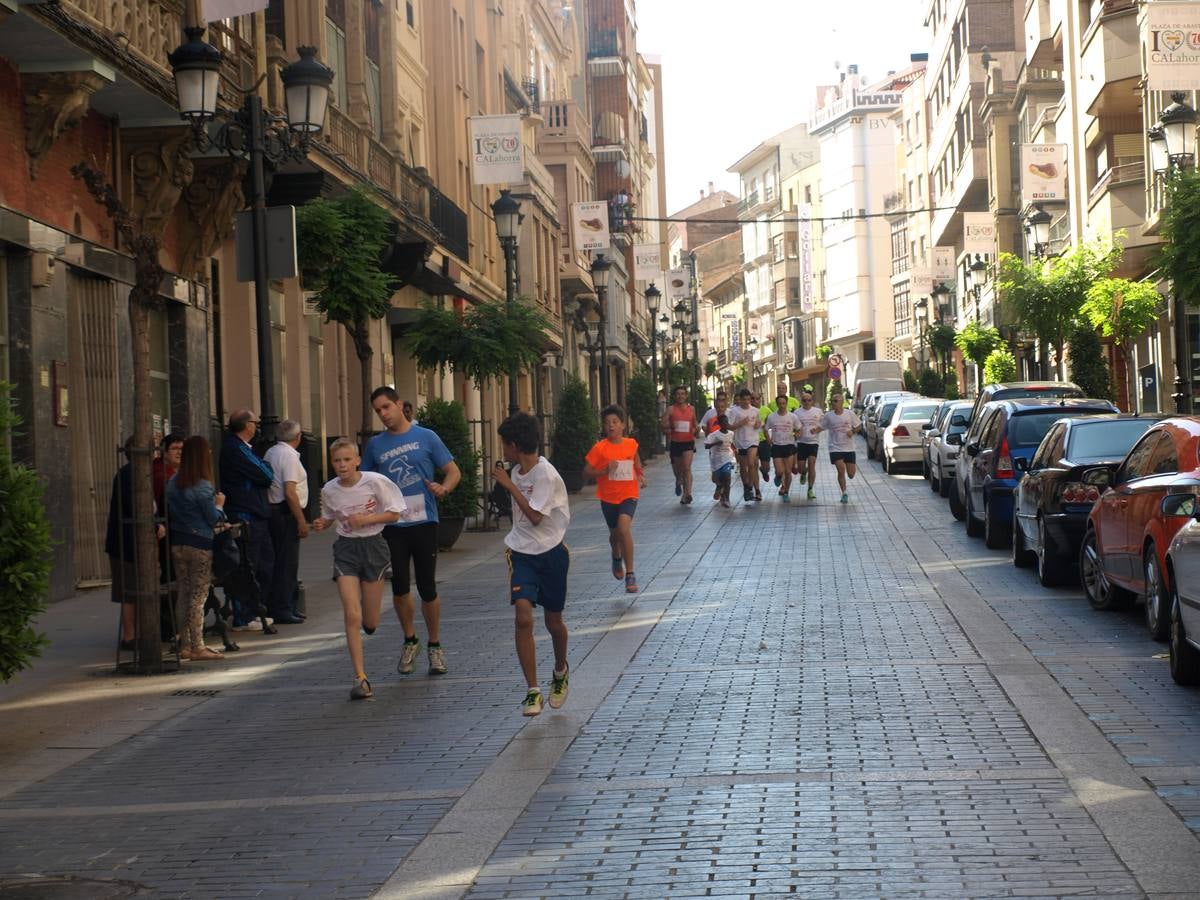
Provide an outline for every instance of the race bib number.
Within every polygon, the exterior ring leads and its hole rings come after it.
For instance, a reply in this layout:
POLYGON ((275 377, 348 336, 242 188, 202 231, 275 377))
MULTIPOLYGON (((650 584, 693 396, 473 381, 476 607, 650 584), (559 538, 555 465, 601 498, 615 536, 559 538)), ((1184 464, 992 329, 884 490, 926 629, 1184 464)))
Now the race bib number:
POLYGON ((690 422, 686 420, 676 420, 673 424, 673 429, 675 433, 687 434, 691 433, 692 429, 690 422))
POLYGON ((614 461, 610 468, 609 479, 615 481, 632 481, 634 478, 634 472, 633 459, 614 461))
POLYGON ((406 507, 401 514, 400 522, 413 524, 423 522, 427 520, 426 500, 424 494, 419 493, 414 495, 405 495, 404 499, 406 507))

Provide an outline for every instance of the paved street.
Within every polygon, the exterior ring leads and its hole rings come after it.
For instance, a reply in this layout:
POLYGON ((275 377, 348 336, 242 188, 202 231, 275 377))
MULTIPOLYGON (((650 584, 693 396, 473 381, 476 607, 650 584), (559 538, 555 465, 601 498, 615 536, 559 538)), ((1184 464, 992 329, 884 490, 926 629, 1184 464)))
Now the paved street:
MULTIPOLYGON (((823 457, 816 503, 769 501, 721 511, 706 495, 707 462, 700 457, 694 506, 678 505, 665 461, 654 462, 635 524, 641 595, 626 596, 608 572, 607 540, 597 502, 585 496, 573 502, 570 625, 573 674, 568 706, 525 721, 499 535, 471 535, 443 560, 444 640, 451 672, 442 678, 394 673, 401 633, 391 613, 365 647, 375 700, 347 702, 351 680, 328 570, 327 538, 310 539, 305 564, 310 623, 246 641, 238 659, 156 679, 115 678, 106 672, 107 644, 91 646, 77 632, 110 635, 113 611, 104 596, 75 604, 44 665, 0 694, 0 886, 40 877, 110 880, 107 886, 76 884, 82 895, 212 897, 640 897, 793 894, 814 897, 1200 896, 1200 694, 1171 684, 1163 646, 1149 641, 1135 611, 1103 615, 1090 610, 1077 587, 1048 591, 1001 553, 970 539, 920 477, 889 478, 868 462, 843 507, 823 457)), ((548 683, 552 653, 539 632, 540 673, 548 683)))

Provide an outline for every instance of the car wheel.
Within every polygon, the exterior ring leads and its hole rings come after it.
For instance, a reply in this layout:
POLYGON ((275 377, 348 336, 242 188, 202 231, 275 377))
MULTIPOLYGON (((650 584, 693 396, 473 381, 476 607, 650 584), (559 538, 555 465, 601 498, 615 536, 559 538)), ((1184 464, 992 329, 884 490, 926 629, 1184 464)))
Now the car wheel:
POLYGON ((1014 517, 1011 527, 1011 533, 1012 561, 1015 568, 1028 568, 1032 563, 1034 559, 1033 555, 1026 547, 1023 533, 1014 513, 1014 517))
POLYGON ((884 448, 882 454, 882 464, 883 470, 886 474, 890 475, 894 474, 895 468, 894 464, 891 460, 887 453, 886 448, 884 448))
POLYGON ((947 498, 950 496, 952 484, 951 480, 945 476, 942 476, 939 480, 938 490, 939 494, 942 498, 947 498))
POLYGON ((922 477, 926 480, 931 480, 931 472, 927 457, 926 458, 923 453, 922 460, 922 477))
POLYGON ((1130 592, 1111 583, 1104 572, 1094 529, 1089 529, 1081 545, 1079 565, 1080 579, 1086 596, 1091 606, 1098 610, 1115 609, 1128 603, 1132 598, 1130 592))
POLYGON ((985 506, 983 522, 985 545, 990 549, 1003 549, 1008 546, 1009 534, 1005 526, 996 521, 989 508, 985 506))
POLYGON ((941 479, 936 476, 931 468, 929 478, 930 490, 935 493, 940 493, 941 487, 941 479))
POLYGON ((1169 635, 1169 665, 1172 678, 1178 685, 1189 686, 1200 684, 1200 652, 1187 641, 1182 620, 1181 607, 1177 589, 1172 588, 1172 596, 1169 635))
POLYGON ((984 525, 976 520, 974 513, 972 501, 971 501, 969 494, 965 506, 965 524, 966 534, 970 537, 982 537, 984 533, 984 525))
POLYGON ((960 485, 955 477, 949 488, 949 506, 952 514, 956 520, 961 521, 964 519, 966 512, 962 501, 960 485))
POLYGON ((1066 566, 1052 538, 1046 533, 1044 523, 1039 517, 1038 522, 1038 548, 1036 552, 1037 572, 1039 583, 1045 587, 1055 587, 1061 583, 1066 566))
POLYGON ((1145 585, 1145 619, 1149 634, 1155 641, 1166 641, 1170 627, 1169 613, 1171 600, 1158 561, 1154 545, 1152 543, 1147 549, 1144 561, 1145 585))

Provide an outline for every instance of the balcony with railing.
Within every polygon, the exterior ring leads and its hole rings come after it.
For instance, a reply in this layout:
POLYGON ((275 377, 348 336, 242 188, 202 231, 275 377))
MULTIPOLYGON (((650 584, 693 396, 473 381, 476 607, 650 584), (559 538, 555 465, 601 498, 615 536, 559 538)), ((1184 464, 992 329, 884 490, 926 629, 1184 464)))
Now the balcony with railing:
POLYGON ((1087 231, 1108 238, 1119 231, 1124 231, 1126 236, 1124 246, 1129 249, 1152 242, 1145 234, 1146 214, 1145 161, 1138 161, 1112 167, 1103 173, 1089 194, 1088 202, 1087 231))
POLYGON ((439 235, 439 240, 446 249, 461 261, 469 264, 469 235, 467 214, 452 201, 432 185, 429 189, 429 217, 432 225, 439 235))
POLYGON ((1135 6, 1131 3, 1105 4, 1104 11, 1089 27, 1083 38, 1079 80, 1079 107, 1095 117, 1140 113, 1141 97, 1138 86, 1141 76, 1141 42, 1135 6))

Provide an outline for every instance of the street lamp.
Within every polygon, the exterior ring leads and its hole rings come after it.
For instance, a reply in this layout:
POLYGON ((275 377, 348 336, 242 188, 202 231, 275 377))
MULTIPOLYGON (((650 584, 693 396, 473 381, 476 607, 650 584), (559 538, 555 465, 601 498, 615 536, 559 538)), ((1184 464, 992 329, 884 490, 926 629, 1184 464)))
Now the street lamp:
POLYGON ((191 123, 196 145, 201 149, 215 147, 235 159, 248 155, 252 182, 251 210, 260 402, 260 434, 267 443, 273 441, 278 418, 274 397, 275 365, 272 357, 266 215, 265 160, 276 166, 288 161, 305 159, 312 137, 322 129, 334 71, 317 60, 315 47, 298 47, 300 59, 281 70, 287 115, 283 120, 266 112, 255 86, 245 91, 242 107, 233 111, 217 110, 217 98, 222 57, 220 51, 202 39, 206 28, 192 25, 184 30, 186 40, 167 57, 174 75, 181 116, 191 123), (226 121, 215 138, 209 136, 207 126, 217 118, 226 121))
POLYGON ((925 328, 928 316, 928 298, 922 298, 914 303, 914 314, 919 341, 918 364, 924 368, 925 360, 925 328))
POLYGON ((644 294, 650 319, 650 329, 652 381, 657 392, 658 389, 657 348, 657 319, 662 297, 661 292, 652 281, 645 290, 644 294))
POLYGON ((974 300, 976 322, 980 321, 980 297, 982 288, 987 278, 987 263, 982 259, 981 255, 977 253, 974 260, 969 266, 966 272, 966 287, 972 293, 974 300))
POLYGON ((1171 166, 1181 169, 1191 165, 1195 158, 1197 112, 1185 102, 1185 96, 1181 91, 1171 94, 1173 102, 1160 113, 1161 129, 1166 146, 1167 156, 1171 166))
POLYGON ((602 405, 606 406, 610 403, 609 378, 607 359, 606 324, 606 292, 608 284, 611 263, 601 252, 592 263, 591 268, 593 283, 597 293, 599 316, 597 327, 599 331, 600 366, 600 382, 602 405))
POLYGON ((688 317, 689 307, 685 301, 680 300, 673 308, 675 319, 672 327, 679 332, 681 362, 686 365, 688 360, 687 351, 687 336, 689 329, 688 317))
POLYGON ((747 371, 747 379, 749 384, 749 388, 752 392, 756 392, 754 384, 754 353, 759 343, 757 337, 751 337, 746 341, 747 357, 749 364, 747 371))
MULTIPOLYGON (((511 318, 515 296, 515 285, 516 255, 521 217, 519 201, 512 197, 509 190, 501 189, 499 198, 491 205, 498 238, 504 255, 505 267, 505 282, 506 312, 511 318)), ((508 402, 508 412, 510 416, 519 411, 518 384, 519 372, 515 364, 509 374, 508 402)))
POLYGON ((1035 257, 1041 259, 1045 254, 1049 246, 1052 217, 1039 205, 1035 205, 1033 210, 1027 217, 1025 222, 1033 243, 1035 257))
POLYGON ((1160 123, 1150 127, 1147 131, 1150 149, 1151 163, 1154 173, 1164 177, 1170 169, 1171 163, 1164 132, 1160 123))

